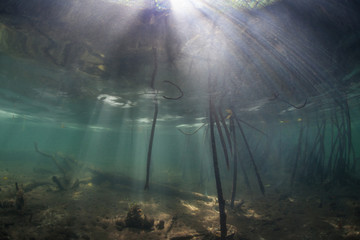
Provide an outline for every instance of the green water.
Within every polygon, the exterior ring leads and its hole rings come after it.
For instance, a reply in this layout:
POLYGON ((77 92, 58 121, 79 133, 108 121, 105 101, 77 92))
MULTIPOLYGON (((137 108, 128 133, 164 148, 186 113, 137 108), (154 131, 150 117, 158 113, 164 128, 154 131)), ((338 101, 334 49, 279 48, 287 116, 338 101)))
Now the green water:
MULTIPOLYGON (((205 1, 180 3, 175 1, 97 1, 81 2, 31 1, 27 2, 18 0, 0 3, 0 202, 15 198, 15 182, 25 191, 26 203, 23 216, 34 216, 34 223, 29 222, 27 227, 46 229, 45 205, 58 211, 55 199, 61 195, 60 203, 78 207, 76 214, 93 219, 115 219, 126 214, 126 204, 140 201, 151 214, 165 219, 168 232, 159 233, 160 239, 182 239, 168 237, 173 224, 184 209, 172 212, 172 204, 186 206, 219 196, 214 171, 214 145, 216 150, 222 190, 232 224, 240 228, 237 217, 247 215, 240 208, 231 213, 228 207, 232 192, 236 189, 235 200, 241 202, 244 198, 246 207, 254 203, 253 198, 281 204, 284 199, 294 203, 293 198, 305 199, 302 203, 306 206, 313 203, 331 208, 324 216, 333 210, 341 216, 345 210, 334 209, 332 201, 342 189, 357 188, 360 181, 360 108, 359 67, 360 61, 357 4, 317 1, 314 8, 309 2, 273 1, 205 1), (144 189, 148 169, 150 183, 148 191, 144 189), (82 212, 86 205, 93 209, 89 216, 82 212), (214 139, 211 139, 210 123, 214 123, 214 139), (150 147, 152 126, 154 131, 152 148, 150 147), (156 105, 159 110, 153 126, 156 105), (168 207, 166 211, 158 210, 160 205, 168 207), (233 178, 237 174, 235 189, 233 178), (260 188, 266 189, 263 197, 260 188), (308 193, 300 192, 308 187, 308 193)), ((188 218, 212 227, 219 219, 196 215, 197 211, 212 211, 217 214, 218 208, 206 205, 191 209, 188 218)), ((7 217, 0 225, 0 233, 17 232, 18 225, 10 218, 22 219, 19 215, 5 210, 0 213, 7 217)), ((352 206, 357 212, 358 196, 351 196, 352 206)), ((250 239, 265 239, 254 235, 249 229, 250 239)), ((92 239, 103 239, 94 233, 92 239)), ((83 229, 74 224, 76 229, 83 233, 83 229)))
MULTIPOLYGON (((34 147, 34 142, 38 143, 39 148, 49 154, 61 153, 72 156, 81 162, 106 171, 116 172, 132 178, 136 181, 145 181, 146 164, 153 113, 153 93, 146 87, 130 87, 110 93, 117 97, 114 101, 107 101, 111 95, 85 96, 72 96, 67 92, 57 89, 50 89, 43 83, 38 83, 38 78, 61 79, 65 76, 67 82, 78 81, 79 73, 39 64, 33 61, 18 59, 3 54, 1 60, 3 67, 1 77, 1 99, 2 109, 0 113, 1 129, 1 158, 6 170, 2 175, 11 175, 12 171, 23 172, 37 178, 33 170, 39 168, 46 168, 56 173, 58 170, 51 160, 36 153, 34 147)), ((171 184, 204 193, 215 192, 209 131, 207 101, 208 96, 207 91, 185 92, 185 98, 178 101, 166 101, 161 96, 169 90, 165 89, 157 96, 160 104, 154 139, 151 168, 151 182, 171 184), (191 136, 181 133, 179 129, 186 133, 193 132, 201 126, 200 130, 191 136)), ((297 110, 283 102, 264 99, 249 103, 240 108, 240 118, 245 121, 244 129, 254 156, 267 185, 286 184, 289 180, 289 172, 293 168, 301 125, 306 126, 308 146, 315 140, 321 119, 327 119, 326 128, 324 132, 325 158, 328 158, 331 150, 331 130, 335 126, 331 119, 332 112, 340 110, 334 102, 322 107, 320 115, 317 106, 319 101, 333 101, 330 93, 329 98, 317 97, 308 98, 305 108, 297 110), (270 107, 279 112, 269 112, 270 107)), ((352 162, 357 159, 359 139, 358 131, 359 125, 358 98, 355 91, 354 97, 348 99, 351 117, 353 153, 350 157, 352 162)), ((221 145, 218 140, 217 147, 226 194, 230 195, 232 178, 230 172, 226 167, 221 145)), ((239 156, 251 178, 254 169, 250 163, 248 151, 238 131, 238 148, 239 156)), ((224 105, 222 114, 226 116, 228 106, 224 105)), ((357 172, 358 165, 350 172, 357 172)), ((88 77, 85 81, 95 81, 88 77)), ((252 184, 256 189, 256 179, 252 184)), ((239 184, 244 184, 242 178, 239 184)))

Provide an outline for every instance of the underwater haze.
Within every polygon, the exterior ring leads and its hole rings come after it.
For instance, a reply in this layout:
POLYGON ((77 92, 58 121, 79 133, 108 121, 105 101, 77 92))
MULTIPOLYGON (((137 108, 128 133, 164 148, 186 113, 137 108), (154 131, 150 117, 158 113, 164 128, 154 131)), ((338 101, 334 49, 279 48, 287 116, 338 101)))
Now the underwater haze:
POLYGON ((0 7, 0 239, 207 239, 261 240, 284 239, 360 239, 360 49, 360 4, 354 0, 341 1, 333 0, 225 0, 221 1, 203 0, 75 0, 71 1, 41 0, 2 0, 0 7))

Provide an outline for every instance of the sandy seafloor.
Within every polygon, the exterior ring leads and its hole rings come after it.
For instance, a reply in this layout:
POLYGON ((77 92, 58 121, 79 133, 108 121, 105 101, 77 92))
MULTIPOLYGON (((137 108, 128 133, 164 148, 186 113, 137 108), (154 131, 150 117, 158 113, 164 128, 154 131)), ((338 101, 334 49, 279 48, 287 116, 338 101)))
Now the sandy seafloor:
MULTIPOLYGON (((129 179, 115 173, 104 173, 100 177, 85 169, 78 177, 79 183, 76 187, 60 191, 52 180, 53 172, 35 168, 28 172, 16 171, 16 165, 3 162, 1 170, 0 201, 14 201, 16 194, 15 181, 24 192, 25 207, 21 210, 9 207, 0 208, 0 239, 103 239, 160 239, 182 240, 191 239, 219 239, 219 216, 216 196, 207 196, 195 191, 182 191, 178 187, 165 184, 152 183, 149 191, 144 191, 142 187, 135 187, 128 183, 129 179), (143 215, 150 219, 154 219, 154 228, 147 230, 124 227, 118 224, 126 218, 129 207, 134 204, 140 206, 143 215), (164 220, 164 228, 160 229, 155 226, 164 220)), ((360 215, 359 186, 351 185, 331 185, 327 186, 296 185, 293 189, 288 188, 283 189, 271 186, 266 186, 266 195, 240 193, 232 210, 227 203, 227 221, 229 232, 229 239, 256 240, 290 239, 295 240, 319 240, 360 239, 360 215)))

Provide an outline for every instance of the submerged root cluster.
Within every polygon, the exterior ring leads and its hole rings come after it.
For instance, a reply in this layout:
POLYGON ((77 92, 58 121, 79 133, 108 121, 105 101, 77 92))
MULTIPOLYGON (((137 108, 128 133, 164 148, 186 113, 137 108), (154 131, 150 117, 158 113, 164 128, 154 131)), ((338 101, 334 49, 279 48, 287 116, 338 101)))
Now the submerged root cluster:
MULTIPOLYGON (((153 228, 154 224, 154 219, 150 218, 149 218, 144 214, 143 214, 142 210, 139 205, 135 204, 132 204, 129 208, 127 215, 124 221, 124 225, 125 227, 141 229, 147 230, 151 230, 153 228)), ((119 225, 118 222, 117 225, 119 225)))
POLYGON ((79 172, 81 168, 82 170, 83 165, 74 159, 73 157, 65 155, 60 152, 55 154, 51 154, 43 152, 44 151, 39 150, 38 146, 36 142, 34 142, 34 147, 36 152, 41 155, 48 158, 52 159, 52 160, 62 175, 62 177, 52 176, 52 180, 58 188, 58 189, 62 191, 72 189, 76 189, 79 185, 79 179, 73 177, 79 172))
POLYGON ((0 201, 0 208, 5 209, 11 208, 15 208, 17 210, 21 210, 25 207, 24 191, 18 187, 18 185, 17 183, 15 184, 16 188, 16 194, 15 199, 11 199, 2 201, 0 201))

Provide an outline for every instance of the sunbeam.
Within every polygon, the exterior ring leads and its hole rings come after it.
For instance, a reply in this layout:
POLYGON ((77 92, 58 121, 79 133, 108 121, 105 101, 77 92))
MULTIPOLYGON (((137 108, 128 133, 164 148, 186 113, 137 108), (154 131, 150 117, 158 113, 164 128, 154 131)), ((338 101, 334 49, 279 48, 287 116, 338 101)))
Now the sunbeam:
POLYGON ((156 239, 160 240, 193 239, 250 240, 271 239, 359 239, 360 179, 359 149, 360 107, 360 4, 353 0, 118 0, 1 0, 0 8, 0 239, 156 239))

